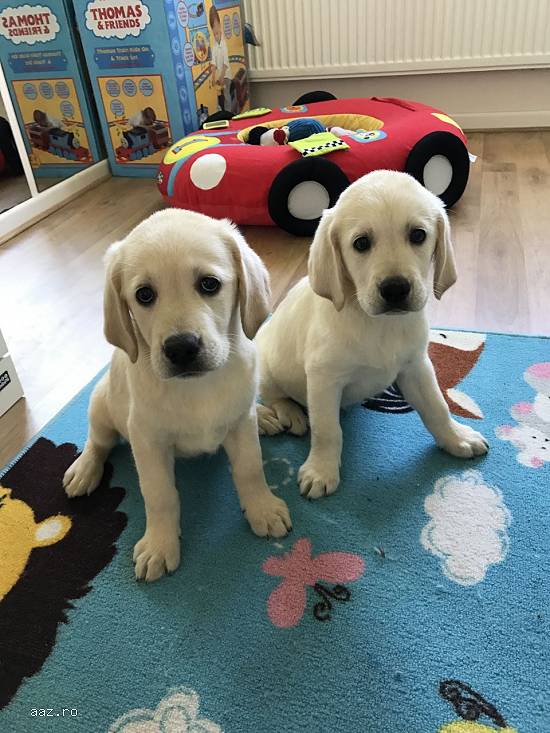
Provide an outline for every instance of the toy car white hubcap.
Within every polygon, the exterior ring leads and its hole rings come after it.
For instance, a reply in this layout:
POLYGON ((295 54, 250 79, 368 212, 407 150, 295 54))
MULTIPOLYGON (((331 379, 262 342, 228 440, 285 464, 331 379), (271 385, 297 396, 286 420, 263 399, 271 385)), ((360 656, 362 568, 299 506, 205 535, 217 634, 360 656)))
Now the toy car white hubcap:
POLYGON ((313 220, 319 218, 324 210, 330 206, 330 197, 326 188, 321 184, 316 181, 303 181, 295 186, 290 192, 288 196, 288 209, 291 215, 297 219, 304 220, 313 220))
POLYGON ((434 194, 439 195, 443 193, 448 189, 453 177, 453 168, 448 158, 442 155, 433 155, 424 166, 423 175, 424 186, 434 194))

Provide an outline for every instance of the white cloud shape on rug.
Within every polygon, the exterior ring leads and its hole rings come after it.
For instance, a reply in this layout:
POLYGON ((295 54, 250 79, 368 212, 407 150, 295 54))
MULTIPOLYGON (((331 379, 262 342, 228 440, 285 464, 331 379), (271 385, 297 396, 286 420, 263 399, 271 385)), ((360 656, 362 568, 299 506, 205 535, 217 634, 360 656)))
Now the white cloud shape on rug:
POLYGON ((160 702, 156 709, 138 708, 131 710, 116 720, 110 727, 108 733, 222 733, 222 728, 210 720, 198 718, 199 708, 199 697, 195 691, 184 687, 180 687, 171 690, 160 702))
POLYGON ((421 542, 424 548, 442 560, 441 566, 444 573, 450 580, 464 586, 474 585, 484 580, 488 567, 505 559, 508 548, 508 529, 511 519, 510 513, 504 503, 502 495, 498 488, 488 485, 480 472, 472 470, 439 479, 435 484, 433 493, 426 497, 424 507, 431 519, 421 532, 421 542))

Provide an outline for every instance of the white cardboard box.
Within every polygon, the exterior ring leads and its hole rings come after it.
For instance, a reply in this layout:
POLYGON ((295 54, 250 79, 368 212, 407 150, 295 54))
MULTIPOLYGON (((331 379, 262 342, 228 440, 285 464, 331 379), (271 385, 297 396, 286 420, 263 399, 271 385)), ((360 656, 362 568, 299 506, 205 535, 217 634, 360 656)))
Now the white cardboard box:
POLYGON ((6 356, 0 359, 0 416, 2 415, 18 401, 23 396, 23 392, 21 384, 19 380, 11 357, 6 356))
POLYGON ((2 333, 0 330, 0 358, 6 355, 8 351, 6 343, 2 335, 2 333))

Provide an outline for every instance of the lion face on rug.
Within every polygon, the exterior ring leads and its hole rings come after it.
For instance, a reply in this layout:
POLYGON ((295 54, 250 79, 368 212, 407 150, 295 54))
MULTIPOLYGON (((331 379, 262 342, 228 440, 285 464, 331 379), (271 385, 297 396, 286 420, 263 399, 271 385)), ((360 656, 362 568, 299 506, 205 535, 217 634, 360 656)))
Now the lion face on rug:
POLYGON ((57 445, 41 437, 2 478, 3 485, 11 488, 0 488, 0 637, 2 644, 0 671, 0 710, 8 704, 24 679, 38 673, 55 646, 59 623, 71 623, 66 611, 73 607, 72 600, 84 597, 91 589, 91 582, 112 560, 116 552, 116 541, 126 525, 126 515, 116 510, 126 493, 121 487, 109 487, 113 467, 107 466, 99 488, 93 496, 74 500, 68 500, 62 486, 62 478, 66 469, 77 457, 77 448, 71 444, 57 445))
POLYGON ((2 561, 0 568, 0 602, 12 588, 19 579, 34 548, 51 545, 61 540, 71 528, 71 519, 62 515, 50 517, 39 523, 35 522, 33 510, 23 501, 11 498, 11 490, 0 486, 0 557, 2 561))

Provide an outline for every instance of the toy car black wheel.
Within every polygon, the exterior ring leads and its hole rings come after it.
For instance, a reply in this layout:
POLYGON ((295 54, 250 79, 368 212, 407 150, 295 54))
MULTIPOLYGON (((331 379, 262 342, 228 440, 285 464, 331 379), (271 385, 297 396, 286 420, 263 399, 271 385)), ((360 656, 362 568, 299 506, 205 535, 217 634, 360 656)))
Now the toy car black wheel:
POLYGON ((311 104, 319 102, 335 100, 338 98, 329 92, 319 90, 306 93, 299 97, 294 103, 294 105, 311 104))
POLYGON ((332 207, 344 189, 349 186, 349 179, 335 163, 318 157, 311 157, 297 160, 283 168, 275 178, 271 186, 268 198, 268 207, 270 215, 276 225, 289 232, 298 236, 312 236, 315 232, 324 209, 332 207))
POLYGON ((223 120, 230 120, 234 117, 234 113, 224 110, 216 112, 206 118, 202 123, 201 127, 202 129, 205 123, 211 122, 215 122, 223 120))
POLYGON ((414 146, 409 155, 405 167, 405 171, 413 176, 423 185, 442 200, 448 208, 459 200, 467 185, 470 164, 468 150, 462 141, 454 134, 442 131, 438 131, 429 134, 424 137, 414 146))

